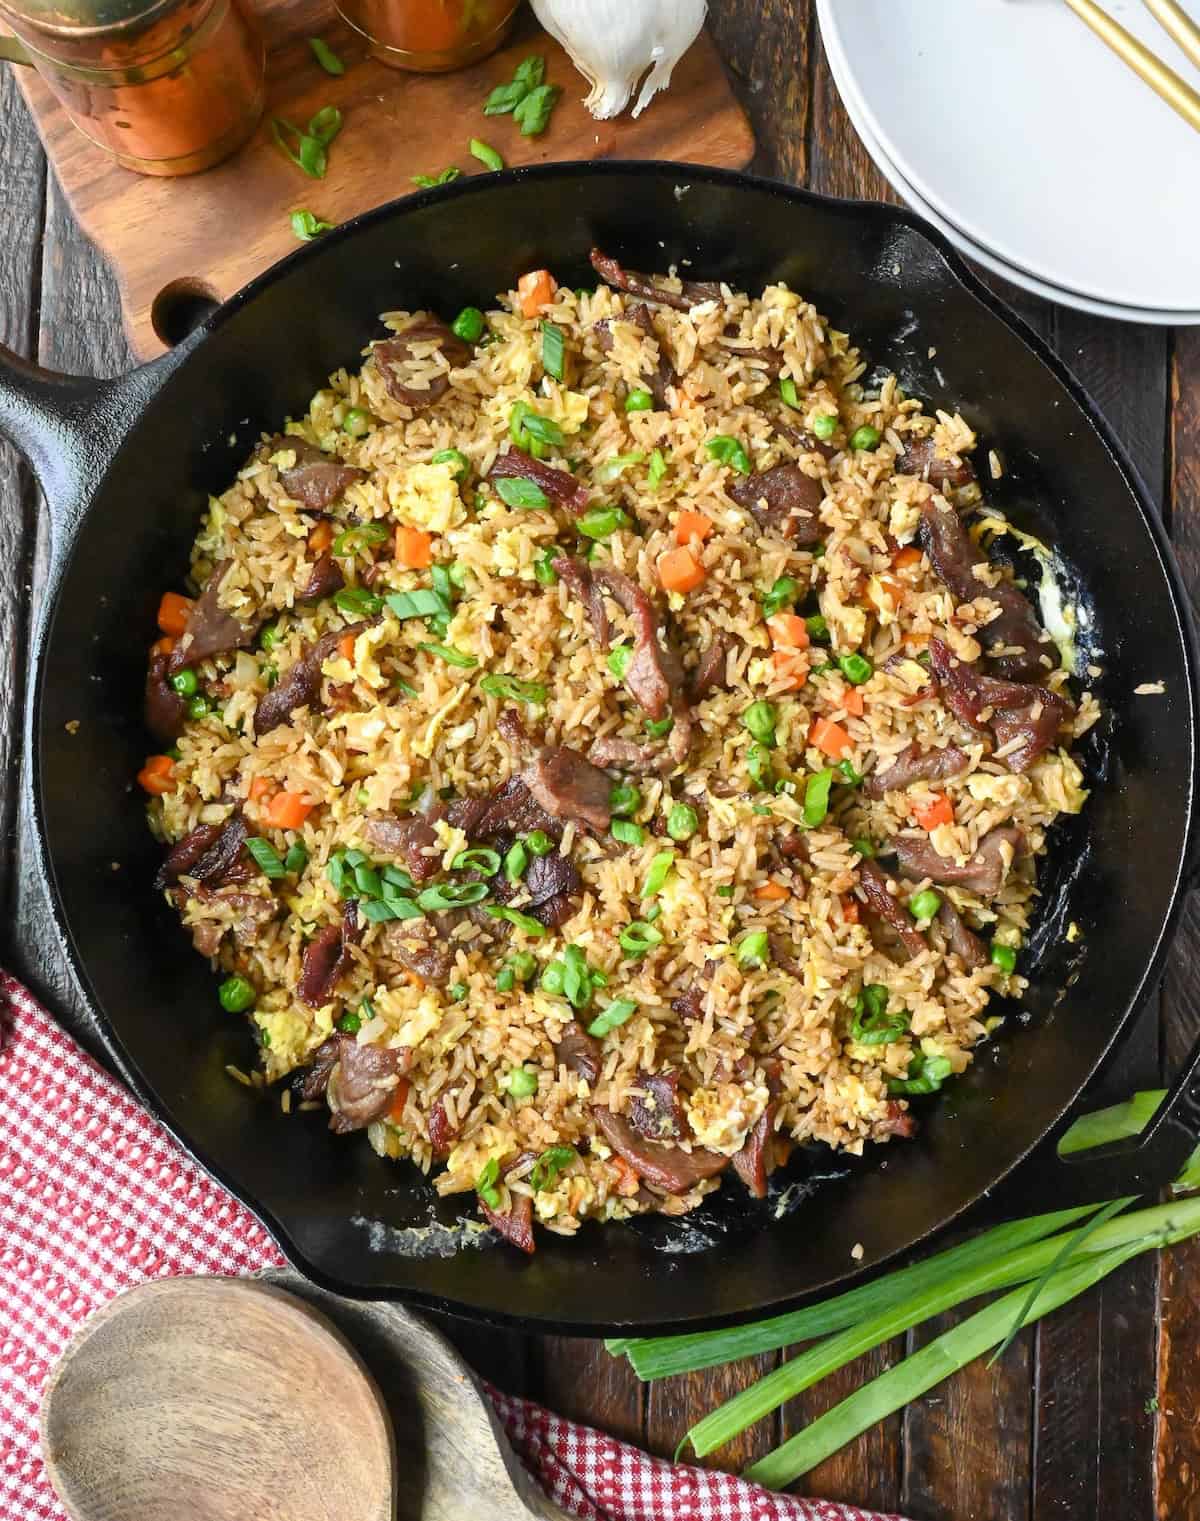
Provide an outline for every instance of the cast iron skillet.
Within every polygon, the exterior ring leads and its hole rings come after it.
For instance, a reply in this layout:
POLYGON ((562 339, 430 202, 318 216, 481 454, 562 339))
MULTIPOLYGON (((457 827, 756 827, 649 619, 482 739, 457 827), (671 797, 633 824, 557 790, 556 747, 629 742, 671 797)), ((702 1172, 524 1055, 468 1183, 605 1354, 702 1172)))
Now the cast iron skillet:
MULTIPOLYGON (((592 163, 488 175, 382 207, 295 253, 223 307, 173 353, 121 380, 102 384, 50 375, 9 357, 0 371, 0 425, 30 457, 46 493, 54 555, 35 637, 26 730, 31 798, 53 913, 78 985, 139 1096, 207 1166, 259 1213, 301 1270, 339 1292, 396 1297, 532 1327, 579 1332, 697 1326, 782 1308, 881 1263, 937 1230, 988 1190, 1057 1122, 1115 1041, 1159 970, 1185 882, 1194 822, 1197 754, 1196 658, 1177 572, 1144 492, 1093 405, 1041 343, 975 281, 937 234, 904 211, 825 200, 775 184, 689 165, 592 163), (331 1138, 320 1116, 287 1118, 228 1079, 224 1064, 252 1065, 250 1035, 218 1008, 213 978, 149 883, 158 859, 131 782, 148 745, 139 719, 145 656, 160 592, 179 579, 207 492, 223 489, 260 432, 299 412, 333 367, 354 364, 382 309, 484 305, 525 270, 545 265, 570 284, 594 283, 585 255, 593 243, 649 270, 673 265, 753 291, 778 278, 805 293, 918 395, 962 408, 1008 465, 992 499, 1065 554, 1087 590, 1106 672, 1099 684, 1112 732, 1089 753, 1095 791, 1084 815, 1058 830, 1022 1018, 937 1100, 922 1102, 919 1139, 878 1149, 778 1220, 731 1187, 682 1227, 657 1219, 631 1227, 587 1228, 569 1242, 543 1234, 533 1260, 500 1246, 438 1254, 445 1232, 413 1229, 455 1221, 470 1201, 439 1205, 414 1169, 379 1162, 361 1137, 331 1138), (1160 680, 1164 696, 1135 697, 1135 686, 1160 680)), ((1050 1168, 1031 1207, 1071 1194, 1107 1197, 1168 1180, 1200 1130, 1200 1087, 1193 1062, 1149 1139, 1063 1181, 1050 1168)))

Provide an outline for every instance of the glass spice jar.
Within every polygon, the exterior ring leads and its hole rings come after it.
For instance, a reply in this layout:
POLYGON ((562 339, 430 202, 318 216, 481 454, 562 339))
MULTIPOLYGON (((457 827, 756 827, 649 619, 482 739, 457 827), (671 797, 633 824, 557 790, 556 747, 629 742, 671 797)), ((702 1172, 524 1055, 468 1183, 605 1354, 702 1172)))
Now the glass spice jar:
POLYGON ((388 66, 420 72, 447 72, 478 61, 499 48, 510 27, 520 0, 334 0, 342 19, 368 39, 373 56, 388 66))
POLYGON ((155 176, 187 175, 213 166, 240 147, 256 129, 265 104, 265 47, 238 0, 0 0, 0 19, 17 35, 0 38, 0 58, 32 65, 61 102, 80 131, 132 171, 155 176))

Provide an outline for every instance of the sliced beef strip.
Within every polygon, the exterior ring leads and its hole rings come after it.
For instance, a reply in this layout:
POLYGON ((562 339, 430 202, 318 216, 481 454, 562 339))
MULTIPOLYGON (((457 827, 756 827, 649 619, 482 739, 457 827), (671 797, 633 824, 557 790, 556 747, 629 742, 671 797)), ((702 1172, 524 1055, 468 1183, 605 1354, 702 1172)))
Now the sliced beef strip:
MULTIPOLYGON (((526 834, 540 829, 556 840, 561 838, 563 826, 560 820, 550 815, 534 798, 522 777, 517 774, 482 798, 469 801, 482 804, 482 808, 462 809, 457 816, 464 820, 459 826, 473 839, 485 839, 500 833, 526 834)), ((447 818, 453 825, 456 816, 453 812, 455 805, 451 803, 447 818)))
POLYGON ((727 686, 726 668, 728 655, 735 642, 731 635, 717 631, 701 656, 687 683, 689 699, 696 704, 713 691, 727 686))
POLYGON ((703 1018, 705 1001, 707 996, 706 990, 698 982, 672 1000, 670 1007, 682 1023, 686 1026, 696 1022, 703 1018))
POLYGON ((399 403, 417 410, 431 405, 445 395, 450 383, 448 375, 443 372, 433 375, 427 386, 409 386, 403 377, 404 366, 412 362, 414 348, 420 344, 435 342, 451 367, 462 367, 472 358, 469 346, 453 334, 449 328, 436 317, 431 316, 417 321, 394 337, 375 344, 371 357, 390 397, 399 403))
POLYGON ((510 1193, 510 1209, 502 1214, 490 1208, 481 1198, 477 1199, 480 1213, 491 1227, 507 1241, 524 1252, 531 1255, 536 1251, 532 1226, 533 1212, 532 1199, 526 1194, 510 1193))
POLYGON ((440 1159, 448 1155, 453 1146, 458 1134, 458 1129, 450 1122, 443 1099, 439 1098, 432 1107, 428 1116, 427 1125, 430 1143, 434 1156, 440 1159))
POLYGON ((340 1042, 348 1037, 336 1033, 327 1039, 314 1052, 307 1067, 298 1072, 293 1081, 293 1090, 300 1102, 314 1102, 325 1098, 330 1073, 339 1058, 340 1042))
POLYGON ((992 588, 973 575, 974 566, 991 564, 987 556, 977 547, 958 515, 928 502, 922 507, 919 531, 921 543, 936 574, 960 603, 969 603, 982 596, 1000 605, 1000 614, 980 629, 978 636, 988 656, 991 669, 1001 679, 1017 682, 1043 676, 1061 664, 1055 644, 1039 623, 1030 601, 1015 585, 1006 580, 992 588), (991 654, 999 649, 1010 649, 1013 653, 991 654))
POLYGON ((684 675, 680 660, 660 626, 660 618, 648 595, 630 578, 608 566, 600 566, 592 571, 593 579, 620 605, 633 621, 635 637, 634 653, 624 678, 626 685, 648 717, 658 722, 683 693, 684 675))
POLYGON ((896 1100, 890 1100, 885 1107, 885 1118, 878 1123, 877 1129, 882 1133, 905 1139, 912 1138, 917 1133, 918 1123, 915 1117, 896 1100))
POLYGON ((577 1021, 571 1020, 564 1028, 558 1040, 553 1046, 556 1062, 583 1078, 590 1085, 594 1085, 600 1073, 603 1053, 600 1041, 589 1035, 577 1021))
POLYGON ((650 311, 645 304, 638 303, 628 307, 622 317, 603 319, 595 324, 595 330, 600 348, 606 353, 611 351, 614 342, 610 325, 615 321, 623 321, 635 326, 658 344, 659 358, 655 369, 644 377, 658 410, 666 408, 669 404, 667 393, 669 387, 677 383, 679 377, 666 354, 662 341, 654 326, 650 311))
POLYGON ((825 494, 822 483, 805 474, 798 464, 789 461, 759 473, 737 478, 726 485, 726 494, 750 514, 762 528, 790 539, 799 547, 808 547, 820 542, 826 532, 819 518, 819 510, 825 494))
POLYGON ((671 1194, 684 1194, 700 1182, 721 1173, 729 1164, 729 1157, 700 1148, 693 1148, 689 1153, 676 1146, 664 1145, 641 1136, 629 1121, 603 1106, 594 1106, 593 1115, 605 1139, 637 1172, 649 1184, 671 1194))
POLYGON ((184 630, 169 658, 168 671, 173 674, 206 658, 248 647, 253 643, 263 618, 245 623, 219 606, 218 598, 220 587, 233 563, 231 559, 215 565, 199 598, 194 601, 188 613, 184 630))
POLYGON ((341 498, 350 485, 364 478, 365 472, 359 468, 346 465, 338 457, 327 454, 314 444, 295 435, 276 435, 262 447, 265 457, 281 451, 292 451, 295 455, 294 465, 280 469, 279 476, 285 492, 311 511, 324 512, 341 498))
POLYGON ((768 937, 772 964, 787 975, 799 978, 803 977, 805 968, 795 954, 795 945, 778 932, 770 932, 768 937))
POLYGON ((997 679, 983 674, 975 665, 957 660, 941 639, 930 639, 931 668, 948 706, 963 722, 983 732, 990 733, 998 750, 1018 738, 1021 745, 1000 759, 1010 772, 1023 773, 1053 744, 1062 725, 1073 712, 1072 704, 1063 696, 1038 685, 997 679))
POLYGON ((751 1129, 742 1148, 732 1157, 732 1166, 753 1198, 762 1199, 767 1195, 769 1177, 774 1168, 774 1149, 772 1145, 781 1087, 781 1064, 772 1058, 764 1066, 769 1095, 768 1102, 759 1118, 751 1129))
POLYGON ((174 845, 163 862, 154 880, 155 889, 162 889, 176 882, 180 876, 191 874, 192 869, 211 848, 223 834, 226 826, 218 823, 198 825, 174 845))
POLYGON ((532 913, 537 907, 563 896, 577 896, 582 888, 582 881, 574 862, 556 849, 541 856, 531 856, 525 874, 517 884, 509 883, 501 872, 493 881, 493 897, 503 903, 520 894, 528 895, 521 911, 532 913))
POLYGON ((615 736, 599 736, 589 748, 589 758, 595 765, 634 775, 647 775, 660 774, 673 769, 676 763, 672 755, 661 743, 639 742, 615 736))
POLYGON ((649 1073, 643 1070, 638 1072, 635 1085, 644 1092, 631 1098, 628 1113, 629 1122, 639 1134, 649 1139, 660 1141, 678 1140, 682 1135, 684 1118, 678 1095, 679 1074, 677 1070, 649 1073))
POLYGON ((870 911, 893 933, 911 958, 928 950, 926 938, 916 925, 905 903, 888 891, 888 876, 874 860, 867 859, 860 862, 859 879, 870 911))
POLYGON ((594 579, 589 565, 584 560, 561 553, 552 562, 553 568, 574 596, 584 604, 600 650, 605 653, 610 647, 611 629, 605 606, 603 589, 594 579))
POLYGON ((322 663, 334 653, 341 639, 348 635, 355 636, 370 625, 368 620, 326 633, 315 642, 281 677, 275 686, 260 699, 254 717, 254 733, 260 737, 282 724, 289 722, 293 711, 300 707, 314 708, 320 694, 322 663))
POLYGON ((561 506, 577 517, 585 510, 589 497, 589 487, 577 480, 569 471, 535 459, 524 451, 511 445, 506 452, 497 456, 487 478, 490 483, 500 479, 522 479, 537 485, 553 505, 561 506))
POLYGON ((475 837, 480 834, 479 823, 486 815, 494 794, 490 796, 476 796, 451 799, 445 806, 444 818, 450 827, 462 829, 468 837, 475 837))
POLYGON ((835 445, 828 441, 819 439, 808 431, 797 427, 782 416, 777 415, 772 419, 775 432, 797 448, 807 453, 816 453, 826 460, 831 460, 838 451, 835 445))
POLYGON ((169 670, 170 656, 163 652, 151 655, 146 677, 143 714, 146 728, 156 740, 166 746, 172 745, 182 732, 187 719, 187 702, 169 683, 169 670))
POLYGON ((359 1044, 352 1035, 339 1035, 338 1059, 327 1079, 326 1096, 331 1112, 330 1129, 337 1133, 346 1133, 364 1128, 386 1115, 394 1102, 399 1079, 412 1068, 413 1056, 408 1047, 390 1048, 359 1044))
POLYGON ((966 486, 976 479, 974 467, 968 458, 961 456, 958 465, 949 457, 937 453, 935 441, 932 436, 910 437, 905 442, 905 448, 897 458, 895 468, 898 473, 917 476, 928 481, 939 490, 966 486))
POLYGON ((721 286, 715 282, 681 281, 681 292, 664 289, 653 276, 624 268, 618 261, 594 247, 588 255, 593 268, 607 285, 630 294, 683 311, 710 300, 720 300, 722 296, 721 286))
POLYGON ((452 916, 440 913, 434 920, 415 919, 390 922, 385 926, 382 937, 383 952, 413 972, 424 981, 440 987, 448 984, 454 968, 456 957, 455 945, 445 937, 448 926, 443 926, 442 921, 452 916))
POLYGON ((968 970, 974 970, 986 965, 989 959, 988 951, 981 938, 970 928, 949 899, 944 899, 938 912, 937 919, 950 951, 959 956, 968 970))
POLYGON ((321 555, 313 565, 307 581, 297 592, 298 601, 306 602, 318 601, 332 596, 344 586, 344 577, 340 567, 330 551, 321 555))
POLYGON ((901 875, 915 881, 927 878, 940 885, 957 885, 985 897, 993 897, 1003 884, 1008 870, 1005 861, 1009 846, 1013 862, 1026 852, 1025 836, 1016 826, 1002 825, 991 830, 980 842, 977 852, 963 864, 939 854, 929 839, 900 835, 892 842, 901 875))
POLYGON ((311 1007, 318 1008, 331 1001, 336 986, 349 964, 348 945, 361 937, 362 930, 358 924, 356 902, 352 899, 344 903, 342 924, 326 925, 305 949, 297 991, 299 998, 311 1007))
POLYGON ((522 779, 534 801, 553 818, 572 820, 598 833, 607 832, 611 818, 610 797, 612 785, 607 775, 580 753, 568 747, 555 747, 542 750, 522 774, 522 779))
POLYGON ((877 771, 866 780, 863 786, 863 794, 874 800, 882 799, 887 792, 902 790, 919 780, 943 780, 960 774, 969 765, 969 758, 965 752, 952 745, 923 751, 915 741, 898 755, 886 769, 877 771))
MULTIPOLYGON (((219 832, 198 856, 194 856, 186 871, 180 871, 177 875, 186 875, 209 888, 250 881, 259 875, 259 869, 244 847, 248 831, 240 811, 235 813, 222 825, 217 827, 219 832)), ((172 858, 168 857, 168 863, 164 863, 163 872, 172 858)))
POLYGON ((430 821, 417 813, 402 817, 391 816, 375 817, 367 820, 363 829, 364 838, 378 851, 401 858, 415 883, 423 883, 436 874, 440 868, 440 855, 436 830, 430 821))

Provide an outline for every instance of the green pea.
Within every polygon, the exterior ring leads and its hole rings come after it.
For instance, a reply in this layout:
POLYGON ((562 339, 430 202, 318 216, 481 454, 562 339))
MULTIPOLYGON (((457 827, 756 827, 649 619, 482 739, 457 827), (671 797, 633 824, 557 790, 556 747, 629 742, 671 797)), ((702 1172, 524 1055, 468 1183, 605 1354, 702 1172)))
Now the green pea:
POLYGON ((503 1082, 510 1096, 514 1098, 525 1098, 530 1097, 538 1091, 538 1079, 535 1073, 524 1067, 519 1067, 510 1070, 504 1077, 503 1082))
POLYGON ((370 430, 373 420, 371 414, 363 408, 357 407, 351 407, 344 414, 342 424, 342 430, 353 437, 362 437, 370 430))
POLYGON ((469 343, 475 343, 482 335, 485 323, 483 313, 477 308, 469 306, 462 309, 451 324, 452 332, 461 339, 469 343))
POLYGON ((824 616, 818 613, 805 618, 805 625, 811 642, 824 644, 829 642, 829 632, 827 620, 824 616))
POLYGON ((646 389, 634 389, 627 394, 624 405, 625 412, 630 413, 654 410, 654 400, 652 394, 646 389))
POLYGON ((670 809, 667 822, 667 833, 673 839, 679 842, 683 842, 691 838, 696 832, 699 826, 699 819, 696 809, 689 804, 677 802, 670 809))
POLYGON ((226 1011, 232 1013, 243 1013, 252 1008, 256 1001, 256 992, 252 984, 245 978, 238 976, 231 976, 221 983, 218 990, 219 1002, 226 1011))
POLYGON ((261 630, 259 636, 259 643, 261 650, 270 651, 280 639, 281 633, 278 622, 268 622, 261 630))
POLYGON ((497 974, 495 985, 497 990, 503 992, 511 991, 515 984, 515 973, 512 968, 506 966, 497 974))
POLYGON ((629 515, 622 508, 609 506, 590 509, 582 514, 575 522, 576 530, 582 535, 596 541, 607 539, 619 529, 630 526, 631 522, 629 515))
POLYGON ((832 437, 837 428, 838 420, 837 415, 825 414, 819 414, 812 419, 811 426, 812 433, 820 440, 827 441, 832 437))
POLYGON ((873 663, 867 658, 857 653, 837 657, 837 664, 846 680, 853 685, 861 685, 870 680, 874 673, 873 663))
POLYGON ((633 657, 633 649, 631 645, 619 644, 610 651, 606 661, 609 671, 619 680, 623 680, 627 672, 633 657))
POLYGON ((882 438, 880 430, 871 425, 862 425, 854 431, 850 439, 850 445, 853 450, 860 451, 868 451, 876 449, 882 438))
POLYGON ((913 896, 908 903, 909 910, 917 920, 931 920, 937 913, 940 908, 942 900, 939 894, 930 889, 925 889, 913 896))
POLYGON ((745 712, 742 721, 744 726, 758 742, 772 748, 776 742, 776 712, 773 704, 765 700, 754 702, 745 712))
POLYGON ((203 695, 198 695, 191 698, 187 705, 188 716, 195 720, 201 720, 209 716, 212 710, 208 701, 203 695))
POLYGON ((553 566, 553 562, 559 552, 555 550, 547 550, 534 562, 534 575, 539 584, 550 586, 557 584, 559 577, 553 566))
POLYGON ((185 668, 170 678, 170 683, 175 692, 184 697, 191 697, 197 693, 199 684, 195 671, 189 668, 185 668))
POLYGON ((561 995, 564 987, 564 969, 562 963, 557 961, 549 964, 542 973, 540 980, 540 986, 544 991, 553 996, 561 995))
POLYGON ((990 960, 1006 975, 1012 975, 1016 969, 1017 953, 1014 947, 1001 944, 993 943, 990 949, 990 960))

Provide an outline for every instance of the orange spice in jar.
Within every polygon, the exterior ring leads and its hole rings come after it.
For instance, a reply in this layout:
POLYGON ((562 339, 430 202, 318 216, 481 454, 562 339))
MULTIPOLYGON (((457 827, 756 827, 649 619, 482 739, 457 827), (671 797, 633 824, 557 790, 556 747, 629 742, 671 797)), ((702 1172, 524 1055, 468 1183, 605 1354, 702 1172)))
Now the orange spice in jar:
POLYGON ((498 49, 510 27, 520 0, 334 0, 341 16, 370 42, 372 55, 388 66, 422 72, 446 72, 475 62, 498 49))
POLYGON ((239 0, 67 0, 0 0, 0 20, 10 26, 17 40, 0 38, 0 56, 32 65, 59 99, 80 131, 130 169, 147 175, 172 176, 197 172, 218 163, 242 145, 256 129, 265 103, 265 49, 239 0))

